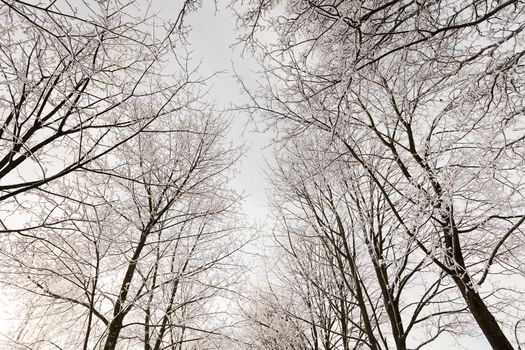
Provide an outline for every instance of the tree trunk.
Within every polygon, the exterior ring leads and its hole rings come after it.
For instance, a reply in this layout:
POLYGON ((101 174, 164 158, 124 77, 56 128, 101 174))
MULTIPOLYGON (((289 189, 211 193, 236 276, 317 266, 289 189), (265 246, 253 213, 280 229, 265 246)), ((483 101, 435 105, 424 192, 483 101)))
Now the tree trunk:
POLYGON ((456 277, 454 280, 458 286, 468 306, 470 311, 483 333, 494 350, 512 350, 514 349, 510 342, 504 334, 495 318, 488 308, 479 294, 471 288, 469 288, 467 283, 473 283, 467 276, 468 281, 460 279, 456 277))
POLYGON ((103 350, 114 350, 116 346, 119 335, 122 328, 122 324, 124 317, 124 315, 120 316, 120 315, 114 319, 110 324, 108 334, 103 350))
POLYGON ((405 332, 402 321, 401 314, 399 310, 399 306, 395 298, 391 289, 389 288, 388 283, 387 271, 385 267, 374 262, 374 266, 378 282, 380 286, 384 305, 388 316, 392 332, 396 346, 396 350, 407 350, 406 343, 405 332))
MULTIPOLYGON (((448 253, 447 259, 455 266, 452 277, 467 304, 470 311, 486 338, 494 350, 513 350, 512 345, 503 332, 495 318, 481 297, 473 287, 476 283, 468 273, 463 255, 459 237, 459 233, 452 215, 446 214, 442 216, 445 223, 443 229, 445 246, 448 253)), ((451 208, 447 207, 447 213, 453 212, 451 208)))

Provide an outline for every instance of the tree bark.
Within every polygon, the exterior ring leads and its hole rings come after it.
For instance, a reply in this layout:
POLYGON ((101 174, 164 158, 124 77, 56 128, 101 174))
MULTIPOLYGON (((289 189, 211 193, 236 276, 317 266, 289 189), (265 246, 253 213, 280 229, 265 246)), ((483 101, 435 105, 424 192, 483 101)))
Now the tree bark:
MULTIPOLYGON (((447 253, 447 258, 453 265, 454 274, 452 277, 459 289, 472 315, 488 341, 494 350, 512 350, 514 349, 510 342, 503 332, 495 318, 479 294, 474 288, 475 282, 467 272, 466 266, 460 243, 459 233, 454 220, 451 214, 443 214, 444 224, 443 229, 445 246, 447 253)), ((446 206, 446 213, 452 213, 452 209, 446 206)))
POLYGON ((114 350, 116 346, 119 335, 122 328, 123 318, 124 320, 124 314, 117 316, 110 324, 108 334, 103 350, 114 350))
POLYGON ((453 279, 461 292, 463 297, 466 302, 471 313, 491 346, 495 350, 514 350, 514 349, 510 342, 501 329, 498 323, 493 315, 487 307, 480 295, 474 290, 467 285, 472 282, 469 276, 463 279, 456 277, 453 279))

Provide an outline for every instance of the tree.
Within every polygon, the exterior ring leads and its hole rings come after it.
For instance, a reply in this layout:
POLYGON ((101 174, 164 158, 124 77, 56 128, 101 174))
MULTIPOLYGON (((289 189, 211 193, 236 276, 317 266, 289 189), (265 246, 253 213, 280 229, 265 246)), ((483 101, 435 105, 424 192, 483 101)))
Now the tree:
MULTIPOLYGON (((77 187, 64 183, 62 187, 70 190, 65 201, 46 221, 46 226, 27 228, 18 232, 19 236, 12 248, 3 252, 9 254, 7 262, 16 263, 8 269, 17 277, 10 279, 14 286, 40 296, 40 301, 47 300, 52 302, 40 317, 47 323, 51 314, 61 314, 62 321, 55 323, 55 330, 62 326, 68 327, 66 338, 49 333, 39 340, 71 347, 114 349, 120 341, 132 347, 157 350, 169 346, 182 348, 186 342, 194 342, 214 336, 221 336, 222 325, 215 324, 208 310, 214 308, 211 301, 228 296, 229 288, 236 282, 238 270, 232 268, 232 255, 244 242, 238 236, 237 225, 233 220, 237 198, 226 186, 232 163, 237 158, 237 150, 224 148, 220 143, 227 126, 221 118, 193 110, 189 113, 181 112, 168 123, 152 124, 140 135, 115 151, 111 162, 95 162, 92 176, 75 179, 77 187), (75 326, 68 323, 68 316, 75 320, 75 326)), ((27 340, 18 338, 17 343, 32 342, 30 334, 27 340)))
POLYGON ((62 2, 31 4, 21 1, 2 1, 0 15, 4 20, 0 28, 2 48, 0 52, 2 82, 1 83, 3 116, 0 137, 0 190, 4 208, 7 200, 31 190, 40 188, 53 181, 74 171, 89 169, 90 162, 104 157, 139 133, 156 119, 164 116, 180 108, 197 96, 186 96, 188 86, 200 83, 192 78, 193 73, 184 62, 181 55, 175 74, 166 74, 162 63, 169 58, 176 58, 185 52, 175 52, 173 46, 176 39, 184 33, 183 18, 191 2, 185 3, 175 22, 166 29, 155 28, 153 19, 139 7, 137 14, 129 9, 135 2, 104 1, 91 4, 62 2), (132 112, 141 101, 157 100, 143 115, 132 112))
POLYGON ((193 1, 184 1, 173 21, 167 21, 149 13, 149 7, 137 2, 106 1, 91 3, 63 1, 33 4, 20 1, 2 1, 0 5, 0 17, 7 20, 0 25, 0 57, 2 112, 0 135, 1 264, 3 285, 17 290, 27 303, 27 318, 6 346, 40 349, 54 348, 115 349, 121 347, 157 350, 168 347, 179 349, 212 344, 222 337, 228 324, 220 321, 221 304, 238 278, 239 270, 233 255, 246 241, 239 237, 238 196, 227 186, 240 150, 224 141, 229 124, 228 118, 206 102, 203 89, 206 79, 198 76, 183 45, 187 29, 184 23, 185 15, 198 4, 193 1))
POLYGON ((395 219, 407 240, 413 240, 423 254, 430 258, 437 269, 453 281, 477 324, 494 349, 512 349, 509 326, 520 318, 496 321, 498 313, 494 304, 500 294, 519 303, 520 291, 511 285, 498 289, 503 282, 499 276, 508 275, 523 281, 523 264, 520 260, 523 237, 521 226, 525 220, 522 181, 524 169, 521 155, 525 138, 519 128, 523 114, 523 49, 518 43, 523 41, 523 4, 516 1, 497 3, 483 2, 360 2, 321 1, 285 2, 281 8, 273 1, 253 2, 251 8, 241 13, 241 24, 249 28, 244 39, 259 50, 266 79, 261 96, 250 93, 254 103, 248 108, 250 113, 260 112, 277 128, 279 140, 284 143, 295 138, 320 133, 344 156, 348 157, 380 191, 391 217, 395 219), (267 43, 257 37, 265 26, 277 36, 277 43, 267 43), (388 162, 389 166, 375 167, 379 161, 388 162))
POLYGON ((351 161, 329 146, 323 146, 322 134, 311 138, 291 141, 279 152, 278 167, 274 176, 277 193, 275 203, 283 237, 277 239, 288 256, 283 268, 283 275, 302 276, 299 280, 289 281, 283 285, 294 286, 306 284, 308 291, 299 291, 296 295, 304 298, 317 294, 314 310, 324 310, 321 303, 328 302, 333 312, 333 321, 320 328, 333 332, 336 339, 323 346, 327 349, 346 349, 363 346, 373 349, 382 349, 394 346, 398 349, 419 348, 428 344, 445 332, 451 331, 458 326, 454 319, 465 309, 456 307, 455 296, 450 295, 451 286, 446 284, 440 275, 433 272, 431 268, 432 263, 424 255, 419 253, 415 242, 403 239, 399 226, 386 208, 387 204, 381 192, 358 168, 351 166, 351 161), (336 159, 330 159, 328 155, 334 155, 336 159))

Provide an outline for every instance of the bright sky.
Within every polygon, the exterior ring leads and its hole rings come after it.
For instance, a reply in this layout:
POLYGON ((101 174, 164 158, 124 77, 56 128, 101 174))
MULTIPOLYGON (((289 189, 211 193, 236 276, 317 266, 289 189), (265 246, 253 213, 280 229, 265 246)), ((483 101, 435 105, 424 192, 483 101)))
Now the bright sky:
MULTIPOLYGON (((203 76, 218 71, 224 72, 214 79, 210 95, 212 99, 216 100, 218 105, 227 108, 232 104, 240 105, 247 101, 245 96, 241 93, 241 88, 234 75, 234 71, 241 75, 248 86, 254 85, 255 77, 253 71, 256 67, 252 58, 248 55, 241 57, 241 47, 231 47, 236 40, 235 21, 231 10, 220 6, 216 11, 214 3, 208 0, 198 12, 192 14, 189 18, 192 28, 189 40, 191 48, 195 50, 194 54, 195 60, 202 59, 201 71, 203 76)), ((263 173, 269 169, 265 161, 271 161, 270 135, 256 132, 252 123, 248 123, 247 116, 238 112, 233 112, 234 121, 231 135, 233 144, 245 144, 249 148, 238 166, 239 174, 233 180, 233 187, 247 196, 244 205, 244 210, 250 221, 264 222, 268 213, 267 193, 269 186, 263 173)))

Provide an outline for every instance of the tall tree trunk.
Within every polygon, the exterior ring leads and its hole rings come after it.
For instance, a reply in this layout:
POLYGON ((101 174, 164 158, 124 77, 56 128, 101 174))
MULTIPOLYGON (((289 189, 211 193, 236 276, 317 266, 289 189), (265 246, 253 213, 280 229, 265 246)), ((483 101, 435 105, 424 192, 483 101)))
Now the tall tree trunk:
POLYGON ((469 277, 462 279, 455 277, 454 280, 461 292, 463 297, 467 304, 470 311, 483 333, 494 350, 512 350, 514 349, 510 342, 501 329, 498 323, 493 315, 487 307, 480 295, 474 290, 467 285, 472 282, 469 277))
POLYGON ((108 334, 103 350, 114 350, 116 346, 119 335, 122 328, 123 318, 124 320, 124 314, 122 314, 113 319, 113 320, 108 328, 108 334))
POLYGON ((397 350, 407 350, 405 333, 399 308, 399 306, 395 298, 391 289, 389 288, 388 283, 387 271, 385 267, 380 265, 374 260, 374 267, 381 290, 383 301, 389 320, 392 332, 395 342, 397 350))
MULTIPOLYGON (((458 230, 451 214, 446 214, 441 217, 444 219, 443 229, 445 246, 447 253, 448 264, 453 266, 454 275, 451 276, 458 287, 472 315, 488 341, 494 350, 513 350, 513 347, 484 301, 474 287, 476 283, 468 273, 466 267, 460 243, 458 230)), ((453 213, 452 209, 447 208, 447 213, 453 213)))

